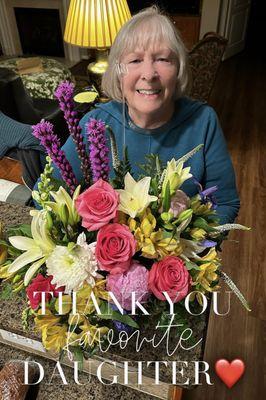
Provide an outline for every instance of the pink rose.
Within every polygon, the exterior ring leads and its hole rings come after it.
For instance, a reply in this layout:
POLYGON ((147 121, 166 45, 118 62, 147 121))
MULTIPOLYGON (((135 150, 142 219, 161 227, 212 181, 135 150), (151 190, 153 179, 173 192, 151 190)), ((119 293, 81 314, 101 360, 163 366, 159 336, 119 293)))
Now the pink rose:
POLYGON ((118 193, 114 190, 110 184, 101 179, 100 179, 80 195, 77 197, 75 205, 78 213, 82 218, 82 226, 86 228, 90 231, 94 231, 99 229, 110 222, 116 215, 117 210, 119 201, 119 197, 118 193))
MULTIPOLYGON (((64 291, 64 287, 62 287, 56 288, 56 285, 51 284, 51 282, 53 278, 53 276, 44 277, 43 275, 39 273, 32 281, 30 285, 26 288, 26 292, 32 309, 37 309, 41 303, 41 298, 42 294, 40 293, 36 293, 34 296, 34 292, 48 292, 52 292, 54 297, 58 297, 58 292, 62 292, 64 291)), ((50 293, 46 293, 45 298, 46 302, 50 301, 51 297, 52 297, 50 293)))
POLYGON ((136 242, 134 237, 127 226, 116 223, 106 225, 100 229, 97 236, 96 253, 96 257, 99 263, 101 271, 102 270, 108 271, 112 274, 122 273, 126 271, 130 267, 131 259, 134 254, 136 250, 136 242))
POLYGON ((158 262, 153 264, 149 274, 149 280, 148 287, 157 298, 164 301, 166 300, 162 292, 167 292, 172 301, 175 303, 183 299, 187 294, 189 290, 191 282, 191 278, 189 273, 185 266, 184 262, 178 257, 174 256, 167 256, 162 260, 158 262))
POLYGON ((136 299, 141 303, 145 303, 148 299, 150 295, 150 292, 148 288, 148 281, 149 271, 143 266, 133 259, 130 268, 126 272, 121 274, 109 275, 107 279, 107 290, 113 293, 121 305, 123 309, 128 310, 132 310, 132 292, 135 292, 136 299))

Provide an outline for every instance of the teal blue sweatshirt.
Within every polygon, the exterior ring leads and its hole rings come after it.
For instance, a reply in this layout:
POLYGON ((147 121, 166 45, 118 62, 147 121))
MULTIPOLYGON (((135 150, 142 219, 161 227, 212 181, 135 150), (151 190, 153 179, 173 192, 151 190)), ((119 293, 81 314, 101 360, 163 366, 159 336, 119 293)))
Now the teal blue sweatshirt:
MULTIPOLYGON (((127 147, 134 177, 137 178, 139 173, 143 173, 136 164, 144 162, 146 154, 153 153, 159 155, 164 163, 173 158, 179 158, 201 143, 205 146, 184 165, 191 166, 191 174, 200 182, 204 189, 215 185, 219 187, 215 195, 218 205, 217 211, 221 223, 233 222, 237 215, 240 204, 236 188, 234 171, 223 134, 215 112, 211 107, 204 103, 184 97, 176 101, 176 110, 171 120, 159 128, 147 130, 137 127, 130 118, 126 108, 125 128, 125 143, 127 147)), ((123 104, 114 101, 103 104, 98 104, 95 109, 86 114, 80 122, 85 143, 87 143, 85 126, 90 118, 100 119, 110 126, 115 135, 120 158, 122 158, 123 140, 123 104)), ((69 138, 62 148, 70 162, 79 182, 82 178, 80 164, 72 138, 69 138)), ((182 188, 190 197, 198 192, 198 187, 191 178, 183 184, 182 188)), ((55 170, 55 177, 60 178, 59 170, 55 170)), ((111 167, 111 177, 113 172, 111 167)))

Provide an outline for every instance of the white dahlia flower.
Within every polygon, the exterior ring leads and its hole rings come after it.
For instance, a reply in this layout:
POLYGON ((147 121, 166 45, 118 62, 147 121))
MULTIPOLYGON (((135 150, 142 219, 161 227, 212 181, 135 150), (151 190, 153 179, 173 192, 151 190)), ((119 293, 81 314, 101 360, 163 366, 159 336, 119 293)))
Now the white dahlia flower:
POLYGON ((95 249, 96 243, 87 244, 85 234, 81 233, 77 239, 77 244, 72 247, 60 246, 56 246, 54 250, 46 260, 47 274, 53 276, 52 283, 58 287, 65 286, 65 292, 69 294, 72 290, 76 291, 81 288, 84 283, 86 282, 93 287, 95 284, 95 278, 98 276, 97 271, 98 265, 95 256, 95 249))

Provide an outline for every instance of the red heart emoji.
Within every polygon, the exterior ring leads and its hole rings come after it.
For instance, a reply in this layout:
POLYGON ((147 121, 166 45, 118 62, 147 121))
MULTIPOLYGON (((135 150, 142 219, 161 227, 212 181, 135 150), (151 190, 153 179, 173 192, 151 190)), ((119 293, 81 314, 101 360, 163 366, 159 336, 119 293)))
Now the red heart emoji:
POLYGON ((243 374, 245 370, 245 366, 244 362, 240 359, 236 359, 229 363, 229 361, 225 359, 221 359, 216 361, 215 368, 216 373, 222 381, 226 384, 228 388, 230 388, 240 379, 243 374))

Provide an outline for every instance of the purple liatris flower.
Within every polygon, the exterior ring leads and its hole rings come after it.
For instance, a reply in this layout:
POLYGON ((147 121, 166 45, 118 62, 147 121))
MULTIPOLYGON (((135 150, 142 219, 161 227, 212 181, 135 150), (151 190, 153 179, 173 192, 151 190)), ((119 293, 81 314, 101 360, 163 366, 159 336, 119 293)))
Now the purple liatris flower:
POLYGON ((79 120, 77 112, 74 109, 74 102, 73 98, 74 92, 74 84, 68 81, 64 81, 59 85, 54 93, 59 102, 60 109, 63 111, 65 120, 66 120, 70 134, 72 137, 77 149, 78 156, 81 162, 81 169, 86 182, 86 183, 90 184, 90 165, 89 158, 86 152, 86 147, 82 136, 81 129, 79 125, 79 120))
POLYGON ((90 145, 90 160, 93 178, 94 183, 101 178, 106 181, 108 181, 109 171, 110 171, 109 164, 109 157, 108 159, 109 150, 107 146, 107 142, 105 134, 106 130, 105 125, 103 121, 91 118, 89 122, 86 125, 87 132, 90 145))
POLYGON ((71 166, 64 153, 61 149, 60 141, 56 135, 53 131, 53 125, 49 122, 43 120, 37 124, 32 126, 33 130, 33 134, 36 138, 40 140, 40 143, 46 150, 53 162, 58 168, 60 172, 63 179, 68 186, 70 190, 71 195, 74 193, 75 189, 78 184, 74 174, 71 166))

